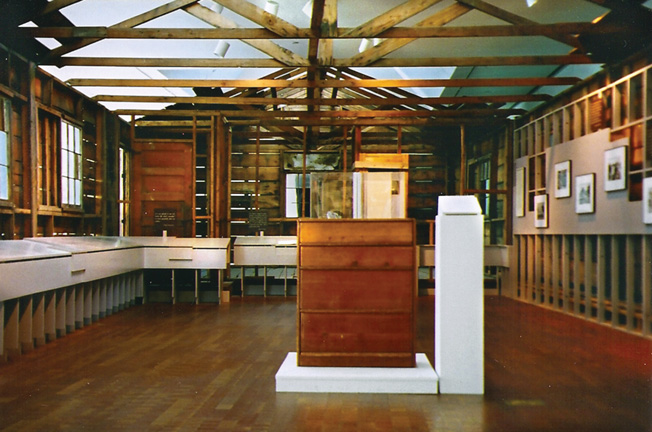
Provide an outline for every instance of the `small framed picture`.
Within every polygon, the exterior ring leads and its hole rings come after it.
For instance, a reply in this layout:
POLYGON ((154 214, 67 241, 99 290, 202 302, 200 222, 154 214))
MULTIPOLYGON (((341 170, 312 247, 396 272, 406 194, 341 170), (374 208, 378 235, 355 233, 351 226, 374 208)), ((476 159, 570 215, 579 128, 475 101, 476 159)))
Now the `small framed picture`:
POLYGON ((520 167, 515 170, 515 176, 514 205, 517 218, 518 217, 524 217, 525 215, 525 167, 520 167))
POLYGON ((548 228, 548 194, 538 195, 534 196, 534 206, 535 212, 534 224, 536 228, 548 228))
POLYGON ((644 178, 643 185, 643 222, 646 224, 652 224, 652 177, 644 178))
POLYGON ((576 204, 575 206, 577 215, 578 214, 594 213, 595 209, 595 173, 578 176, 575 178, 576 204))
POLYGON ((555 198, 565 198, 571 196, 571 160, 566 161, 555 164, 555 187, 554 194, 555 198))
POLYGON ((627 166, 626 161, 626 146, 621 146, 605 151, 604 157, 604 185, 605 191, 614 191, 626 189, 627 166))

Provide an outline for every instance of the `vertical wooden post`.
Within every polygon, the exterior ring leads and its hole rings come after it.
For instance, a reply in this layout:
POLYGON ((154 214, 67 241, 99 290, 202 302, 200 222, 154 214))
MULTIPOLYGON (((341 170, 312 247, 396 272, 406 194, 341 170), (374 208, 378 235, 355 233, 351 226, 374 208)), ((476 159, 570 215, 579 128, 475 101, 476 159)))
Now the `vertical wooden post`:
POLYGON ((192 191, 191 196, 191 209, 192 219, 191 236, 194 238, 196 235, 196 223, 197 225, 196 216, 196 181, 197 159, 197 120, 196 116, 193 116, 192 121, 192 157, 191 155, 192 163, 191 167, 192 171, 191 180, 192 184, 191 187, 192 191))
POLYGON ((342 148, 343 166, 342 173, 343 171, 342 178, 342 204, 341 208, 342 208, 343 217, 345 217, 345 213, 347 198, 347 191, 346 187, 347 179, 346 181, 347 165, 347 161, 348 163, 347 156, 347 130, 345 126, 343 128, 343 143, 342 148))
POLYGON ((301 217, 305 217, 306 195, 306 190, 307 158, 307 151, 308 131, 308 127, 304 126, 303 152, 302 159, 302 200, 301 213, 301 217))
POLYGON ((397 137, 397 154, 401 154, 402 152, 402 126, 400 125, 398 126, 397 137))
POLYGON ((260 182, 259 178, 260 172, 259 174, 260 160, 260 124, 258 124, 256 131, 256 147, 255 170, 255 209, 259 211, 259 198, 260 188, 259 184, 260 182))
POLYGON ((361 151, 362 139, 362 134, 361 127, 359 126, 355 126, 355 135, 353 149, 353 160, 355 161, 359 160, 359 155, 361 151))
POLYGON ((29 131, 30 153, 30 180, 31 192, 30 196, 31 214, 31 236, 36 237, 38 233, 39 186, 38 153, 38 115, 36 97, 36 64, 30 61, 29 66, 29 83, 30 87, 29 98, 29 131))
POLYGON ((465 130, 464 125, 460 125, 460 195, 464 195, 466 187, 466 160, 465 137, 465 130))

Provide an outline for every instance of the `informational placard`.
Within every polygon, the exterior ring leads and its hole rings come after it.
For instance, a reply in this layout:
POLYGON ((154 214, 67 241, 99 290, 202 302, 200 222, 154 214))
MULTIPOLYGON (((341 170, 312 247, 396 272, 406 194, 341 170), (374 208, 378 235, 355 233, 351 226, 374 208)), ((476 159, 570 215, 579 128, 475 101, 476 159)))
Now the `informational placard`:
POLYGON ((251 229, 257 231, 262 231, 267 229, 268 223, 268 215, 267 211, 263 210, 251 210, 248 214, 248 224, 251 229))
POLYGON ((177 210, 173 208, 161 208, 154 210, 154 222, 156 226, 163 228, 170 228, 175 226, 177 221, 177 210))

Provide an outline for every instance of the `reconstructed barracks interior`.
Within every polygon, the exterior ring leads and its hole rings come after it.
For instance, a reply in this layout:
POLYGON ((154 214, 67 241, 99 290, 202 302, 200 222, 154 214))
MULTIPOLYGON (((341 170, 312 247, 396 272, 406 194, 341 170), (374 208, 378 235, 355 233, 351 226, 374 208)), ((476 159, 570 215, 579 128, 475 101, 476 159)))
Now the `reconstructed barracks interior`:
MULTIPOLYGON (((0 236, 0 430, 499 430, 650 431, 652 422, 652 2, 635 0, 280 0, 7 0, 0 2, 0 236), (414 345, 433 362, 433 252, 439 196, 476 195, 484 215, 485 391, 481 396, 275 393, 273 376, 286 355, 297 347, 297 220, 365 213, 347 198, 349 179, 389 170, 394 172, 384 198, 413 222, 413 244, 418 253, 418 286, 414 300, 414 345)), ((347 265, 345 257, 330 256, 327 242, 322 253, 334 267, 347 265)), ((335 278, 321 285, 325 297, 338 286, 335 278)))

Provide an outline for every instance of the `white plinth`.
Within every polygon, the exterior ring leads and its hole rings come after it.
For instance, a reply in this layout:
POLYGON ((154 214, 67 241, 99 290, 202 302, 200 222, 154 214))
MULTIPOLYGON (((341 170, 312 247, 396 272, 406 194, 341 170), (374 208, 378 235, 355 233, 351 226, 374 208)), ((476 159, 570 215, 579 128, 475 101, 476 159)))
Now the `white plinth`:
POLYGON ((435 281, 435 368, 440 378, 439 386, 441 394, 484 394, 484 339, 483 248, 483 217, 477 200, 474 196, 439 197, 439 213, 436 218, 435 281))
POLYGON ((374 368, 352 367, 297 367, 297 356, 295 352, 289 352, 276 375, 276 392, 332 393, 378 393, 401 394, 438 394, 438 377, 424 353, 416 354, 416 368, 374 368))

